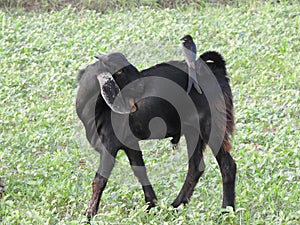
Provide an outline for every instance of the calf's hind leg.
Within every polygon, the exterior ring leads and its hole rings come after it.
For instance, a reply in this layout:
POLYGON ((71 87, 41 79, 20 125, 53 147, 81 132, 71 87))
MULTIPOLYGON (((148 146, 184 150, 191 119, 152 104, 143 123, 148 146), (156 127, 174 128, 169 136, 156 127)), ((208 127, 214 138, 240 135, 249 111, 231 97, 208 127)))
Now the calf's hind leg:
POLYGON ((217 161, 221 171, 222 176, 223 190, 223 197, 222 208, 226 208, 228 206, 232 206, 235 211, 235 189, 236 169, 236 164, 229 152, 224 151, 224 150, 225 149, 221 148, 216 156, 217 161))
POLYGON ((181 204, 185 204, 188 203, 193 193, 195 187, 199 179, 203 173, 205 168, 205 166, 203 158, 203 151, 206 145, 204 143, 200 136, 195 149, 195 147, 196 137, 186 137, 187 146, 188 150, 189 163, 188 166, 188 172, 184 183, 181 190, 178 195, 177 197, 172 204, 172 206, 176 208, 177 207, 181 204))

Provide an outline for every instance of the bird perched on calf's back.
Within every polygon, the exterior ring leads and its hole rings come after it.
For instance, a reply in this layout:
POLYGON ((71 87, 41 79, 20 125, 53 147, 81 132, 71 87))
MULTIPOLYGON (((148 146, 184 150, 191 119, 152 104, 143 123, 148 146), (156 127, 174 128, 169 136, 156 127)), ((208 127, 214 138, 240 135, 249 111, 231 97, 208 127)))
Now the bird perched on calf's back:
POLYGON ((188 72, 189 76, 188 81, 187 93, 189 93, 193 85, 196 90, 201 94, 202 94, 202 92, 197 81, 195 64, 196 60, 197 49, 192 37, 190 36, 192 35, 186 35, 179 40, 183 41, 182 46, 182 51, 186 62, 188 66, 188 72))
POLYGON ((197 49, 195 44, 191 36, 192 35, 186 35, 179 40, 183 41, 182 46, 183 44, 183 54, 187 62, 188 66, 192 66, 196 60, 197 49))

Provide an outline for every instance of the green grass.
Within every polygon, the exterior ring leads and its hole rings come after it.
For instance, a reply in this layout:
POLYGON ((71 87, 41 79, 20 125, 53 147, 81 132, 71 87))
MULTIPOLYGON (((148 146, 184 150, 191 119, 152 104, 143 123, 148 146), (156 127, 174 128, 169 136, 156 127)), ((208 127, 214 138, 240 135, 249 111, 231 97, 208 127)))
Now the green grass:
POLYGON ((94 61, 93 56, 100 52, 122 51, 133 64, 142 69, 165 60, 182 59, 179 37, 188 33, 194 36, 200 53, 206 50, 216 50, 222 53, 227 61, 233 91, 237 124, 232 153, 238 165, 236 192, 237 212, 220 217, 221 195, 221 176, 210 150, 205 153, 207 167, 204 176, 200 179, 190 204, 175 211, 170 205, 180 189, 186 173, 187 159, 184 140, 179 150, 172 150, 168 141, 150 141, 141 143, 149 173, 159 200, 158 206, 146 214, 143 193, 130 168, 124 153, 119 152, 118 161, 103 196, 98 214, 94 220, 95 224, 299 224, 300 218, 299 200, 300 148, 300 71, 299 4, 254 3, 238 7, 226 5, 215 7, 209 5, 195 9, 188 7, 184 9, 163 9, 144 7, 98 13, 85 10, 79 12, 68 7, 61 11, 48 13, 25 13, 21 11, 0 11, 1 38, 0 53, 0 99, 1 103, 0 118, 0 176, 7 189, 0 203, 0 224, 79 224, 85 221, 84 211, 91 195, 91 183, 97 168, 99 155, 89 147, 79 120, 75 115, 76 71, 94 61))
MULTIPOLYGON (((208 4, 221 5, 232 5, 239 6, 247 4, 248 5, 257 4, 258 0, 217 0, 112 0, 108 1, 104 0, 38 0, 0 0, 0 7, 9 9, 22 8, 28 11, 51 11, 60 10, 66 7, 66 6, 70 6, 79 10, 84 9, 94 10, 100 12, 105 12, 118 9, 129 9, 133 7, 148 6, 155 8, 181 8, 192 7, 198 9, 208 4)), ((281 2, 287 3, 296 2, 300 0, 281 0, 281 2)), ((278 0, 263 0, 263 2, 275 3, 278 0)))

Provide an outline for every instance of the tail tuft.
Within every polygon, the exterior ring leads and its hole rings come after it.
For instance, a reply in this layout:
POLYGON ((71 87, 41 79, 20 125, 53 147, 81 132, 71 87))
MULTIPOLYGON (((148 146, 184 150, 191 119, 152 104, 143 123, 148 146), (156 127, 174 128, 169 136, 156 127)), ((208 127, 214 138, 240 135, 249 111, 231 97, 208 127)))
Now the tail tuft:
POLYGON ((203 61, 207 62, 209 61, 213 61, 215 64, 224 68, 226 67, 226 63, 222 55, 219 53, 215 51, 206 51, 208 52, 204 52, 200 57, 203 61))

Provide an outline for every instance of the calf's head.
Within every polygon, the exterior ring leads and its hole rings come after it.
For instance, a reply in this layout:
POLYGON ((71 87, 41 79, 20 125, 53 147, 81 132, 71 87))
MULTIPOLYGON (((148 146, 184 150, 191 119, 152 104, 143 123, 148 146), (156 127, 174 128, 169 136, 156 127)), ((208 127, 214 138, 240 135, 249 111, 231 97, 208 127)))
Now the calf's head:
POLYGON ((98 61, 96 63, 89 65, 86 69, 79 71, 78 78, 80 86, 85 86, 85 94, 88 95, 97 94, 97 90, 93 90, 93 88, 100 89, 102 97, 106 103, 111 109, 113 111, 120 114, 127 114, 136 110, 134 103, 134 99, 139 96, 143 93, 144 87, 142 81, 134 82, 137 85, 131 85, 126 88, 123 88, 136 79, 141 78, 138 70, 131 64, 128 61, 123 54, 119 53, 114 53, 98 57, 97 56, 98 61), (98 81, 98 85, 95 86, 95 81, 98 81))

